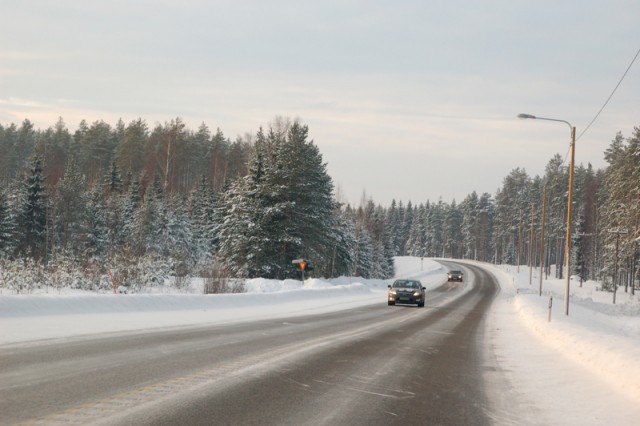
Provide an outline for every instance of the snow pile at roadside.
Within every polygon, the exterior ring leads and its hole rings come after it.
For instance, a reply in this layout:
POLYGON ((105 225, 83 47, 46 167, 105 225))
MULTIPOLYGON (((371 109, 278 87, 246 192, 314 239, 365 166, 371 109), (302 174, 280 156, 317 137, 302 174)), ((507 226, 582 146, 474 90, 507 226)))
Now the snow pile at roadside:
MULTIPOLYGON (((151 328, 233 323, 264 319, 272 319, 305 314, 317 314, 385 302, 387 286, 392 280, 377 280, 354 277, 341 277, 330 280, 312 278, 306 279, 304 284, 299 280, 282 280, 252 279, 245 282, 245 293, 227 294, 194 294, 202 285, 201 280, 194 280, 189 287, 180 290, 165 288, 154 288, 138 294, 99 294, 67 289, 44 289, 35 294, 21 295, 0 295, 0 344, 110 332, 130 331, 151 328)), ((428 288, 436 287, 444 278, 444 268, 434 261, 408 258, 399 260, 396 270, 399 276, 420 278, 428 288)))
POLYGON ((209 295, 176 293, 172 294, 80 294, 76 291, 71 294, 0 295, 0 344, 83 335, 183 326, 225 324, 256 320, 282 318, 287 316, 328 312, 358 306, 364 303, 382 303, 384 295, 362 282, 355 282, 349 285, 331 286, 312 284, 312 288, 291 288, 283 282, 276 283, 266 281, 254 284, 255 292, 232 294, 213 294, 209 295))
POLYGON ((267 291, 261 291, 233 294, 200 295, 192 294, 100 294, 51 295, 43 294, 32 295, 4 296, 0 297, 0 317, 21 316, 45 316, 52 315, 114 313, 204 310, 221 310, 236 309, 251 306, 265 306, 301 302, 309 298, 338 299, 363 297, 371 294, 372 290, 362 283, 340 286, 335 286, 325 283, 320 286, 267 291))
MULTIPOLYGON (((633 401, 640 402, 640 300, 640 296, 625 293, 623 288, 618 290, 616 304, 612 301, 612 293, 599 290, 599 283, 591 281, 584 282, 581 287, 579 280, 572 280, 570 285, 569 316, 565 315, 564 296, 565 280, 551 279, 543 280, 541 297, 538 271, 534 270, 530 286, 529 268, 520 266, 520 274, 514 266, 492 267, 501 283, 502 291, 501 299, 508 305, 501 305, 499 309, 511 308, 516 318, 537 341, 563 358, 595 374, 610 385, 612 389, 633 401), (551 319, 549 322, 549 305, 552 297, 551 319)), ((517 344, 517 337, 510 332, 511 344, 517 344)))

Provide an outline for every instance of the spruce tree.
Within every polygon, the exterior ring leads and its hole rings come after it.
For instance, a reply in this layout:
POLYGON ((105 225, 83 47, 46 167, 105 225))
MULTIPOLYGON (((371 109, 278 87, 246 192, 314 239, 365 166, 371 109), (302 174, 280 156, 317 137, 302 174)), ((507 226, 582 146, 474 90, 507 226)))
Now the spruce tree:
POLYGON ((196 251, 196 258, 205 262, 211 259, 215 250, 218 240, 215 229, 216 223, 216 194, 208 184, 203 173, 200 184, 196 190, 192 191, 190 199, 190 215, 191 231, 195 239, 196 251))
POLYGON ((260 211, 255 203, 255 191, 250 185, 251 178, 247 177, 234 182, 221 193, 216 213, 221 219, 216 228, 216 233, 219 237, 219 243, 217 251, 217 257, 225 266, 234 277, 253 277, 260 275, 261 254, 264 244, 253 244, 253 242, 258 243, 262 234, 259 222, 255 222, 256 216, 260 211))
POLYGON ((351 276, 356 260, 356 252, 357 246, 355 226, 355 222, 347 211, 340 210, 336 216, 337 223, 336 227, 333 231, 336 243, 332 254, 330 263, 325 265, 325 269, 321 265, 317 265, 323 273, 322 276, 330 277, 347 276, 351 276))
POLYGON ((115 161, 112 161, 111 169, 105 180, 106 181, 106 185, 108 189, 108 194, 118 194, 122 193, 123 188, 123 184, 120 171, 115 161))
POLYGON ((88 231, 86 217, 85 178, 79 171, 73 155, 67 163, 64 177, 56 184, 52 199, 52 219, 55 236, 55 243, 63 250, 68 249, 73 252, 82 248, 86 243, 86 235, 88 231))
POLYGON ((290 274, 292 259, 303 257, 325 265, 330 263, 339 241, 336 234, 337 223, 334 216, 337 206, 332 194, 333 185, 318 149, 312 141, 308 141, 308 128, 296 122, 286 129, 272 130, 266 136, 262 130, 257 134, 254 155, 249 165, 249 174, 222 197, 219 256, 235 271, 241 271, 249 276, 258 276, 270 278, 284 278, 290 274))
POLYGON ((478 251, 477 254, 477 260, 486 261, 491 261, 493 254, 492 250, 493 236, 493 227, 494 203, 491 195, 487 193, 483 193, 479 199, 477 211, 478 217, 476 222, 477 226, 476 234, 478 251))
POLYGON ((148 127, 145 121, 141 119, 137 119, 128 124, 125 129, 123 138, 119 139, 115 151, 115 164, 120 171, 125 175, 129 173, 136 175, 142 171, 145 161, 145 144, 148 137, 148 127))
POLYGON ((356 221, 355 234, 356 245, 353 276, 357 276, 365 278, 373 277, 375 267, 374 254, 374 243, 365 225, 362 221, 356 221))
POLYGON ((140 251, 144 243, 139 240, 137 232, 139 229, 138 215, 138 211, 141 207, 142 203, 142 194, 139 181, 134 179, 129 189, 129 193, 123 199, 121 220, 111 223, 116 226, 121 222, 121 227, 111 228, 112 239, 118 241, 118 245, 126 244, 130 247, 136 246, 140 251))
POLYGON ((467 196, 459 206, 462 213, 462 228, 461 230, 463 246, 463 251, 464 257, 477 260, 478 247, 479 239, 478 222, 480 218, 480 214, 478 204, 479 203, 477 193, 474 191, 467 196))
POLYGON ((400 213, 398 209, 397 204, 395 199, 393 199, 390 207, 387 211, 387 227, 389 231, 392 241, 392 246, 394 255, 398 255, 400 250, 400 235, 399 231, 401 226, 401 222, 400 213))
POLYGON ((85 217, 86 223, 86 234, 83 248, 84 252, 85 258, 99 256, 106 252, 108 247, 108 237, 109 233, 108 222, 108 212, 104 195, 104 189, 103 185, 96 185, 90 193, 86 197, 86 213, 85 217))
POLYGON ((444 257, 459 258, 463 258, 463 254, 461 248, 461 243, 463 240, 462 232, 463 217, 454 199, 451 204, 447 208, 445 214, 445 218, 443 230, 444 252, 444 257))
POLYGON ((24 186, 24 197, 22 205, 22 212, 20 217, 19 230, 22 236, 20 247, 22 253, 27 256, 31 256, 37 259, 41 259, 45 256, 46 252, 47 198, 45 193, 44 178, 42 174, 42 162, 40 158, 36 156, 33 160, 28 176, 26 178, 24 186))
POLYGON ((2 190, 0 190, 0 257, 12 253, 15 248, 16 242, 15 240, 16 236, 16 224, 10 208, 8 198, 2 190))

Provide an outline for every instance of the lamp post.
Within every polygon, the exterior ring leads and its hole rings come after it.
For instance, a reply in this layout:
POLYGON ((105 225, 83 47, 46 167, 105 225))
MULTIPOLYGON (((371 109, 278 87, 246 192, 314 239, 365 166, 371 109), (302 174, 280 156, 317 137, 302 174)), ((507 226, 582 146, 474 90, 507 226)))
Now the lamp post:
POLYGON ((567 124, 571 130, 571 161, 569 169, 569 183, 568 196, 567 219, 566 244, 565 254, 566 260, 566 278, 564 300, 565 315, 569 314, 570 272, 571 237, 571 227, 573 196, 575 149, 575 139, 576 129, 568 121, 556 119, 539 117, 529 114, 519 114, 517 118, 526 119, 534 119, 558 122, 567 124))

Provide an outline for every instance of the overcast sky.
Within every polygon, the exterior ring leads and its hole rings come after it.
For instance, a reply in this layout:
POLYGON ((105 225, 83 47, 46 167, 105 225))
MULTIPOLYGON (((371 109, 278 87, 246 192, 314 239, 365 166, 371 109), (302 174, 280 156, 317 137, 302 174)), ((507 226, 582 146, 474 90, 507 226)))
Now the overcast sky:
MULTIPOLYGON (((636 0, 527 1, 507 0, 461 1, 396 0, 382 1, 331 0, 317 1, 95 0, 3 0, 0 21, 0 123, 4 126, 28 119, 44 130, 62 118, 73 133, 81 120, 115 122, 144 118, 151 127, 180 116, 193 131, 203 122, 212 130, 219 128, 231 139, 267 126, 278 116, 297 118, 309 126, 311 139, 318 145, 342 200, 358 205, 363 193, 385 206, 393 199, 413 202, 462 200, 472 191, 494 195, 506 174, 520 166, 532 176, 541 175, 554 153, 566 156, 570 143, 570 128, 561 123, 516 119, 517 114, 526 113, 569 121, 581 133, 604 103, 640 47, 640 2, 636 0)), ((598 120, 576 144, 576 163, 604 167, 603 153, 618 131, 628 138, 640 123, 640 63, 638 59, 598 120)))

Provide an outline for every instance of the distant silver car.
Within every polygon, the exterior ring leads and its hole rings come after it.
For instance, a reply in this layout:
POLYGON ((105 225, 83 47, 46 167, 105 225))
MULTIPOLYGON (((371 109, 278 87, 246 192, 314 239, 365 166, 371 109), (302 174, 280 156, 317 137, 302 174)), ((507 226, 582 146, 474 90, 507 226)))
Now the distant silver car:
POLYGON ((422 286, 421 282, 417 280, 400 279, 395 281, 392 285, 388 285, 389 290, 388 293, 388 305, 391 306, 397 303, 406 304, 417 304, 418 307, 424 307, 425 304, 426 288, 422 286))

